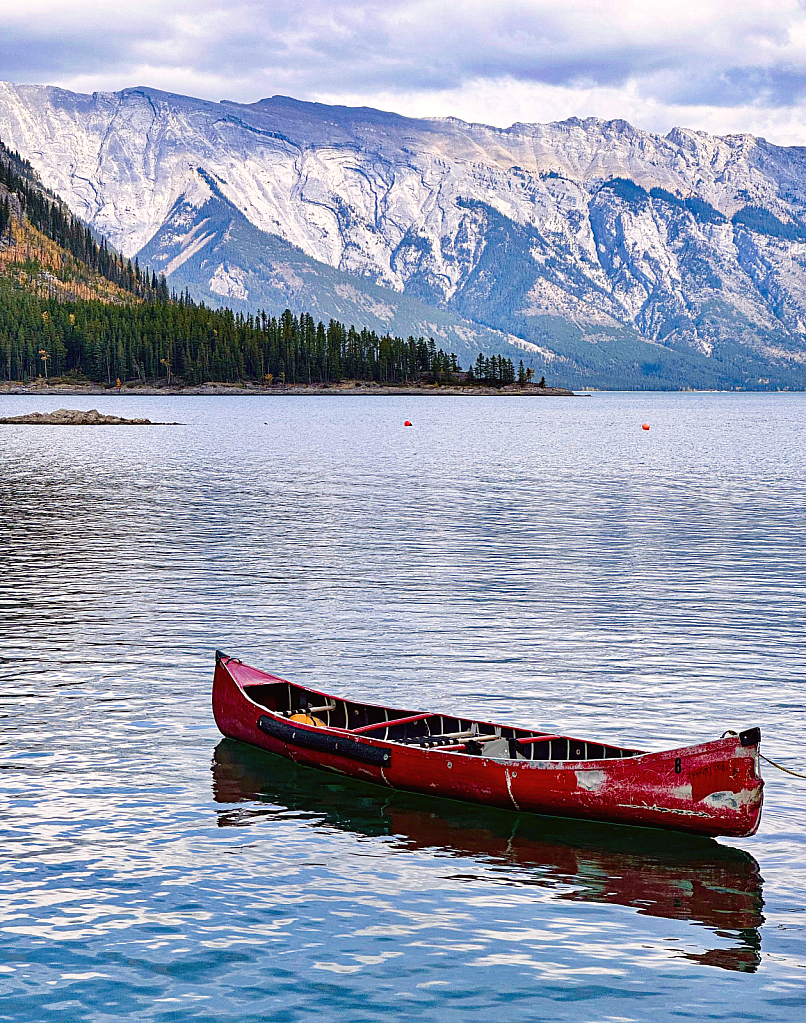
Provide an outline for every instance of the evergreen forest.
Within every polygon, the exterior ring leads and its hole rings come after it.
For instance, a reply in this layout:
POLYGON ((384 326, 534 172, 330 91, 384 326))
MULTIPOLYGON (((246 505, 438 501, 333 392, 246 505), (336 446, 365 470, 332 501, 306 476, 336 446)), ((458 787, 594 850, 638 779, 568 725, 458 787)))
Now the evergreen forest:
MULTIPOLYGON (((207 381, 253 381, 290 384, 331 383, 346 379, 392 384, 425 379, 455 383, 461 370, 455 356, 437 348, 434 339, 382 336, 331 320, 327 326, 306 314, 296 315, 287 310, 280 316, 234 314, 230 309, 211 309, 180 296, 172 300, 120 304, 81 300, 61 302, 13 288, 8 281, 0 281, 0 379, 26 381, 41 375, 78 377, 112 385, 117 380, 146 382, 161 378, 167 383, 200 384, 207 381)), ((515 382, 515 370, 510 359, 480 356, 463 380, 500 386, 515 382)), ((518 378, 526 382, 522 366, 518 378)))

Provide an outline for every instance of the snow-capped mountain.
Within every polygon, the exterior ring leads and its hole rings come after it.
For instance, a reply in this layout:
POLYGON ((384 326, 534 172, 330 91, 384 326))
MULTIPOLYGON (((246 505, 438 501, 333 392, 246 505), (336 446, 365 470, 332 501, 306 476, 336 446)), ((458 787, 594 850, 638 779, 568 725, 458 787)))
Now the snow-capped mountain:
POLYGON ((501 129, 449 119, 415 120, 366 108, 333 107, 276 97, 251 105, 190 99, 143 88, 83 96, 48 87, 0 85, 0 137, 32 162, 46 184, 125 254, 141 253, 179 285, 189 284, 227 302, 259 303, 281 257, 260 250, 259 238, 269 234, 309 259, 350 276, 359 292, 368 283, 537 345, 537 355, 575 381, 669 383, 802 385, 806 380, 806 149, 778 147, 748 135, 717 137, 677 128, 662 138, 620 121, 578 120, 501 129), (202 213, 214 194, 218 211, 230 209, 233 229, 211 230, 202 213))

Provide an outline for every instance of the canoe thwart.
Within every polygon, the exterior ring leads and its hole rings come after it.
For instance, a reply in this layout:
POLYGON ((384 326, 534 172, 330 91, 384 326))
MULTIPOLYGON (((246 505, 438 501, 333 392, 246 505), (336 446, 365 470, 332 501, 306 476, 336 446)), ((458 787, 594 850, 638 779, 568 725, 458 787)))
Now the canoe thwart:
POLYGON ((391 727, 411 723, 435 716, 431 712, 415 714, 395 719, 381 721, 351 729, 354 734, 361 734, 384 729, 391 727))

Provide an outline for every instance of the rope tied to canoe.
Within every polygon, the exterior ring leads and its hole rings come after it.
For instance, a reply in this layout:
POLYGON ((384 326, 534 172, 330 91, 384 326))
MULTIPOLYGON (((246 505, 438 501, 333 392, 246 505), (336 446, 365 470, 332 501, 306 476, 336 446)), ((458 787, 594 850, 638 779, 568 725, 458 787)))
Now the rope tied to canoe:
MULTIPOLYGON (((781 765, 767 757, 758 750, 758 756, 766 762, 785 773, 789 774, 800 779, 806 780, 806 774, 799 773, 781 765)), ((732 729, 728 729, 723 733, 722 738, 724 738, 729 735, 737 736, 737 733, 732 729)))
POLYGON ((806 780, 806 774, 801 774, 783 766, 768 758, 759 752, 759 757, 778 769, 786 773, 801 779, 806 780))

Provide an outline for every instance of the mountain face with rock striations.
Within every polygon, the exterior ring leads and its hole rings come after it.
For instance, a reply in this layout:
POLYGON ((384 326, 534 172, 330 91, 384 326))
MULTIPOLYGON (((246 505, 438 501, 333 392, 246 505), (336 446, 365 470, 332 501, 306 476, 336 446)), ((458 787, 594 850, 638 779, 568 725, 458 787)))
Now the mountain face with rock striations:
POLYGON ((298 306, 402 334, 404 321, 469 349, 520 346, 535 366, 561 382, 602 386, 806 386, 806 149, 778 147, 747 134, 721 138, 677 128, 660 137, 621 122, 590 119, 500 129, 448 119, 415 120, 384 112, 313 104, 277 96, 251 105, 207 102, 141 88, 84 96, 49 87, 0 85, 0 137, 32 162, 45 184, 117 248, 166 273, 170 287, 188 288, 195 297, 243 308, 298 306))

